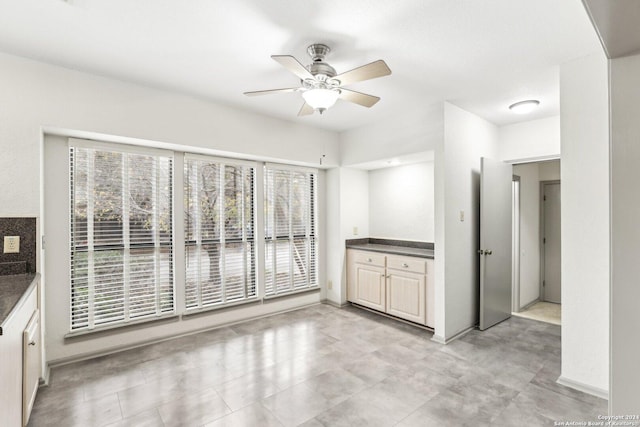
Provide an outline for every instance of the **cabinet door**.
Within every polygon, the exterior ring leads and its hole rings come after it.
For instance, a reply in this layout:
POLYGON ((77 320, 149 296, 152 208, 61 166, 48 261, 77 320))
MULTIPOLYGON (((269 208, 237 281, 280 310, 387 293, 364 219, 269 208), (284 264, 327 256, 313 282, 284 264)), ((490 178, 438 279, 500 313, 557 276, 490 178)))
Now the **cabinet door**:
POLYGON ((364 306, 385 312, 385 268, 359 264, 355 264, 355 277, 356 295, 355 302, 364 306))
POLYGON ((389 269, 387 280, 387 313, 416 323, 425 324, 425 274, 414 273, 389 269))
POLYGON ((33 405, 34 404, 39 383, 39 377, 41 358, 40 325, 39 310, 35 310, 32 317, 23 333, 23 391, 23 424, 27 425, 33 405))

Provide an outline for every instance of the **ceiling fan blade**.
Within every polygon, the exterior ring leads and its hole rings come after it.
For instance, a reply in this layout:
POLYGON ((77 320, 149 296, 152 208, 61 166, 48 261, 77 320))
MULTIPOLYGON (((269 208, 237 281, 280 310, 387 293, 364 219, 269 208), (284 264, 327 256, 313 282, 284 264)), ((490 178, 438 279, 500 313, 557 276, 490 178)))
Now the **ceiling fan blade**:
POLYGON ((271 58, 278 62, 298 77, 303 80, 309 78, 314 78, 312 74, 307 70, 305 66, 300 63, 295 57, 288 55, 272 55, 271 58))
POLYGON ((295 87, 297 88, 286 88, 280 89, 266 90, 256 91, 244 92, 244 95, 249 96, 257 96, 270 94, 277 93, 281 93, 294 92, 299 90, 301 88, 295 87))
POLYGON ((335 80, 339 80, 341 85, 348 85, 353 83, 372 79, 389 75, 391 74, 391 70, 383 60, 379 60, 374 62, 373 62, 351 70, 338 75, 333 78, 335 80))
POLYGON ((358 104, 369 108, 376 104, 381 98, 374 96, 342 88, 340 88, 340 93, 339 98, 343 100, 358 104))
POLYGON ((301 108, 298 114, 298 116, 304 116, 313 114, 314 110, 315 109, 305 102, 301 108))

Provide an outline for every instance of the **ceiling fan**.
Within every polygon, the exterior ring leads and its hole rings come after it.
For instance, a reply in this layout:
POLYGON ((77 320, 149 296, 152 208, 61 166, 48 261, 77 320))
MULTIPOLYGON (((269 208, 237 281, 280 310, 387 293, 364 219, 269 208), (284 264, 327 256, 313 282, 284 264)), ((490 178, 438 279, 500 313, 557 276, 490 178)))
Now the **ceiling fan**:
POLYGON ((299 112, 298 116, 311 115, 315 110, 321 114, 327 109, 334 105, 338 98, 370 108, 378 102, 381 98, 344 88, 345 85, 389 75, 391 71, 383 60, 376 61, 340 74, 336 73, 335 69, 324 61, 331 49, 326 44, 313 44, 307 47, 307 52, 312 59, 312 63, 305 67, 295 57, 288 55, 274 55, 270 57, 279 63, 301 79, 301 87, 245 92, 246 96, 256 96, 276 93, 301 92, 305 102, 299 112))

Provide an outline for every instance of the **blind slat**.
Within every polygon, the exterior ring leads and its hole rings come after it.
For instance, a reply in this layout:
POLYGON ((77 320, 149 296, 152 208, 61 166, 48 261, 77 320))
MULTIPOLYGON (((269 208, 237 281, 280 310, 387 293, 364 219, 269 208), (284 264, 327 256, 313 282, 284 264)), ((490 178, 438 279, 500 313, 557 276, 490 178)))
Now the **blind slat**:
POLYGON ((255 165, 246 163, 237 164, 233 162, 226 163, 220 159, 200 157, 185 157, 185 222, 186 306, 188 310, 198 309, 253 297, 256 295, 256 283, 254 237, 254 189, 255 165))
POLYGON ((71 330, 93 329, 97 325, 124 323, 131 317, 154 316, 174 310, 172 202, 172 158, 161 154, 112 150, 100 146, 95 148, 82 144, 78 146, 70 144, 70 169, 71 215, 70 219, 71 263, 71 330))
POLYGON ((297 169, 292 167, 280 168, 276 165, 265 165, 264 193, 265 197, 265 283, 265 292, 267 296, 290 292, 294 290, 318 286, 316 270, 317 239, 316 232, 316 197, 315 192, 316 172, 306 169, 297 169))

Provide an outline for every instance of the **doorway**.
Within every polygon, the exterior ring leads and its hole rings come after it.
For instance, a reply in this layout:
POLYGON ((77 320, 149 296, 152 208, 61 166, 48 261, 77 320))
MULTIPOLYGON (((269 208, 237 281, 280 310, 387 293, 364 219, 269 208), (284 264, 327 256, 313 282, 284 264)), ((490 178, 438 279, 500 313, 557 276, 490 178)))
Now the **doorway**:
POLYGON ((512 307, 512 314, 556 324, 560 324, 560 291, 561 287, 560 270, 560 160, 552 160, 513 165, 513 174, 517 176, 512 184, 514 199, 512 213, 513 217, 512 268, 513 272, 512 289, 513 298, 512 307))

